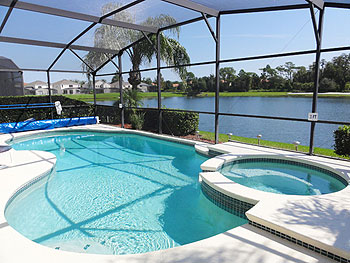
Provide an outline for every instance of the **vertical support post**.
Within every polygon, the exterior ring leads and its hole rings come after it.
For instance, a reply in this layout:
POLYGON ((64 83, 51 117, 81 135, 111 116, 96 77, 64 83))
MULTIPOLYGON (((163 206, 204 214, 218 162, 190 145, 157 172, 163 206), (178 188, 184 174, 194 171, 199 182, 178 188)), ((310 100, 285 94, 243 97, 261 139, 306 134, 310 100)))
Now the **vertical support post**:
POLYGON ((220 78, 219 74, 220 66, 220 14, 216 19, 216 60, 215 64, 216 70, 216 82, 215 101, 215 144, 219 143, 219 98, 220 78))
POLYGON ((119 53, 118 56, 119 75, 119 80, 120 98, 120 104, 122 105, 121 110, 121 128, 124 128, 124 110, 123 93, 123 84, 122 67, 122 53, 119 53))
POLYGON ((92 74, 92 82, 93 88, 94 104, 94 114, 96 117, 96 90, 95 86, 96 80, 95 81, 96 74, 94 71, 92 74))
MULTIPOLYGON (((319 87, 320 71, 321 48, 322 41, 323 21, 324 14, 324 10, 320 10, 319 15, 318 29, 315 23, 314 22, 314 27, 316 34, 317 32, 316 39, 317 46, 316 53, 315 67, 314 86, 313 94, 312 107, 312 113, 316 113, 317 111, 317 107, 318 91, 319 87)), ((314 150, 314 134, 315 130, 316 122, 311 122, 310 136, 309 151, 309 155, 312 155, 314 150)), ((314 13, 313 6, 310 6, 310 11, 314 13)))
POLYGON ((160 39, 160 33, 158 30, 157 37, 157 77, 158 95, 158 133, 161 134, 162 134, 162 118, 161 101, 161 72, 160 68, 161 64, 160 55, 160 44, 161 46, 160 39))
MULTIPOLYGON (((48 69, 47 72, 47 77, 48 89, 49 95, 48 93, 49 97, 49 102, 52 103, 52 97, 51 88, 50 77, 50 73, 48 69)), ((51 119, 53 119, 53 112, 51 108, 50 111, 51 119)))

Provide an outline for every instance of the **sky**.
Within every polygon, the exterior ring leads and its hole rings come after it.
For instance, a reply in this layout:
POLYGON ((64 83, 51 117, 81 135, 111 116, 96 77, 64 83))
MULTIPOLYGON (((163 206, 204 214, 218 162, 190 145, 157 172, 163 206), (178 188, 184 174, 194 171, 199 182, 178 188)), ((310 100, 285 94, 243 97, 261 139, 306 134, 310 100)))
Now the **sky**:
MULTIPOLYGON (((223 15, 221 21, 221 59, 225 59, 313 49, 315 48, 315 39, 309 9, 245 14, 223 15)), ((91 23, 15 9, 12 13, 1 35, 22 38, 26 38, 54 42, 67 43, 88 26, 91 23)), ((204 21, 201 21, 181 27, 179 42, 186 48, 192 62, 215 60, 215 43, 204 21)), ((10 58, 21 68, 35 68, 46 69, 59 53, 60 49, 0 43, 0 55, 10 58)), ((325 12, 323 48, 346 46, 350 46, 350 9, 327 8, 325 12)), ((179 21, 186 20, 197 14, 193 11, 183 9, 158 0, 146 0, 142 5, 131 9, 136 23, 142 22, 145 18, 162 14, 170 14, 179 21)), ((305 55, 303 56, 260 60, 221 64, 221 67, 234 67, 237 72, 241 69, 250 72, 260 73, 260 69, 270 64, 273 68, 290 61, 299 66, 309 66, 315 59, 315 55, 305 55)), ((69 9, 73 11, 99 16, 101 7, 108 0, 63 0, 59 1, 49 0, 25 0, 37 4, 45 4, 52 7, 69 9)), ((56 69, 81 70, 81 63, 70 51, 66 51, 54 67, 56 69)), ((187 68, 199 77, 215 73, 215 65, 207 65, 187 68)), ((86 76, 79 74, 50 73, 52 82, 65 78, 70 79, 86 80, 86 76)), ((30 72, 25 71, 23 76, 26 83, 38 80, 46 81, 46 73, 30 72)), ((93 46, 96 26, 74 44, 81 45, 93 46)), ((179 80, 178 76, 170 70, 162 70, 163 77, 167 80, 179 80)), ((131 65, 126 53, 123 57, 123 69, 128 70, 131 65)), ((108 65, 99 73, 112 73, 116 71, 114 65, 108 65)), ((343 52, 323 54, 322 58, 328 61, 343 52)), ((152 72, 142 73, 142 77, 156 78, 156 71, 152 72)), ((0 22, 6 13, 7 8, 0 7, 0 22)), ((142 65, 142 68, 155 67, 155 60, 150 64, 142 65)), ((215 30, 215 18, 208 19, 215 30)), ((78 51, 79 56, 85 56, 87 52, 78 51)), ((220 5, 227 2, 221 0, 216 3, 220 5)), ((108 81, 111 77, 102 77, 108 81)), ((132 1, 124 0, 124 4, 132 1)))

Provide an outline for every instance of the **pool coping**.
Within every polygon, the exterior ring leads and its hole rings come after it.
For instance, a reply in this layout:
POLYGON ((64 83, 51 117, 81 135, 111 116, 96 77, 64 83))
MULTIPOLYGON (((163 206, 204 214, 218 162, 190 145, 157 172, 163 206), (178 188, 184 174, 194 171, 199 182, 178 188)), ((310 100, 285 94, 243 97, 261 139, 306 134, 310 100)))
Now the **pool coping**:
MULTIPOLYGON (((8 225, 4 216, 4 211, 7 203, 13 194, 26 184, 31 183, 39 178, 43 178, 55 168, 56 157, 51 153, 39 151, 18 151, 12 150, 0 154, 0 163, 7 165, 0 170, 0 177, 3 181, 0 185, 0 262, 24 262, 35 258, 35 262, 45 262, 49 261, 56 262, 143 262, 148 260, 154 262, 204 262, 217 262, 217 258, 221 258, 220 262, 232 262, 232 255, 236 258, 236 262, 247 262, 247 256, 255 255, 257 262, 264 258, 264 262, 327 262, 324 258, 303 248, 292 246, 286 242, 249 225, 244 225, 207 239, 171 249, 133 255, 107 255, 85 254, 55 250, 38 244, 24 237, 8 225)), ((5 144, 9 140, 16 138, 23 138, 37 134, 42 134, 60 131, 87 131, 91 130, 105 132, 122 132, 140 134, 152 137, 193 145, 205 154, 209 152, 209 145, 185 139, 139 131, 127 130, 106 125, 99 124, 80 127, 60 128, 52 130, 26 132, 9 135, 0 135, 0 144, 5 144)), ((249 262, 256 262, 252 258, 249 262)))

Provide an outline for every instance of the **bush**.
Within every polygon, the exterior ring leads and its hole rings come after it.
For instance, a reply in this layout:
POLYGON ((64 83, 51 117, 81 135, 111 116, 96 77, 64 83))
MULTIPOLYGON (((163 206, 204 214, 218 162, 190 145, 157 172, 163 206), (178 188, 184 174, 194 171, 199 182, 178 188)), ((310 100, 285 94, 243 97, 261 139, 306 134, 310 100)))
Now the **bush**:
MULTIPOLYGON (((177 136, 185 136, 190 134, 194 134, 198 129, 199 121, 199 115, 198 113, 167 111, 163 111, 162 116, 162 132, 165 134, 169 134, 177 136)), ((153 110, 151 111, 147 111, 145 115, 145 121, 143 129, 151 131, 158 131, 158 111, 153 110)))
MULTIPOLYGON (((57 116, 55 108, 36 108, 0 110, 0 123, 16 122, 23 121, 30 118, 35 118, 36 120, 51 119, 51 113, 53 118, 69 118, 73 117, 94 116, 93 105, 80 101, 68 98, 64 96, 57 96, 52 96, 52 102, 60 101, 63 108, 62 114, 57 116), (65 106, 74 106, 70 108, 65 108, 65 106)), ((45 103, 49 102, 49 96, 9 96, 7 97, 0 97, 0 105, 28 104, 45 103)))
POLYGON ((145 113, 143 112, 138 112, 134 111, 130 116, 130 122, 133 129, 141 130, 143 128, 144 120, 145 113))
POLYGON ((196 134, 194 133, 198 130, 199 120, 199 113, 179 112, 170 111, 166 111, 164 112, 163 113, 163 124, 162 122, 163 133, 170 134, 177 136, 185 136, 191 134, 196 134))
POLYGON ((121 122, 121 111, 117 106, 97 105, 96 108, 96 115, 99 116, 100 120, 102 123, 115 124, 120 124, 121 122))
POLYGON ((335 141, 334 150, 336 154, 344 156, 350 156, 350 126, 342 126, 338 128, 338 129, 334 131, 334 137, 335 141))

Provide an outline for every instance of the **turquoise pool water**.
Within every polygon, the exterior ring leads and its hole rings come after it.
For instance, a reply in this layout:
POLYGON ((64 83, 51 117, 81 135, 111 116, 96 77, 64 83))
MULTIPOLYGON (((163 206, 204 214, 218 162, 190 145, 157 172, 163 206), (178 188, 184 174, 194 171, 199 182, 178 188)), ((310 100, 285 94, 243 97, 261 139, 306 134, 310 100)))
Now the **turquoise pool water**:
POLYGON ((231 214, 217 207, 202 194, 198 180, 200 164, 208 159, 196 153, 194 147, 176 143, 130 134, 92 133, 54 134, 44 138, 34 138, 16 142, 12 146, 17 150, 42 150, 54 153, 57 157, 56 168, 54 172, 16 196, 6 209, 5 216, 11 226, 26 237, 38 243, 57 249, 77 252, 107 254, 134 254, 169 248, 197 241, 217 234, 246 223, 246 220, 231 214))
POLYGON ((311 166, 306 167, 296 162, 282 163, 278 160, 262 160, 249 159, 242 162, 238 161, 223 167, 220 172, 233 181, 245 186, 266 192, 270 192, 279 194, 300 195, 317 195, 330 193, 342 190, 347 186, 346 182, 340 180, 336 178, 337 175, 330 175, 330 173, 311 166))

